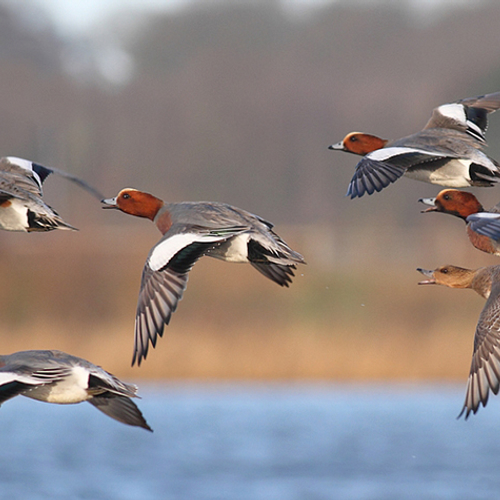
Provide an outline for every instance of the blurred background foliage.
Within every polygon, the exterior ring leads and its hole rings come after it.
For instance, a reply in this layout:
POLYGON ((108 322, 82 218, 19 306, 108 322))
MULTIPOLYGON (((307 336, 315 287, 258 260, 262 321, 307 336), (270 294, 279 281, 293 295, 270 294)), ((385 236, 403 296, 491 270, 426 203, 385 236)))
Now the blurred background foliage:
MULTIPOLYGON (((500 5, 497 1, 453 2, 431 9, 410 1, 337 2, 293 9, 282 1, 196 1, 169 12, 119 10, 84 36, 60 31, 37 1, 0 1, 0 153, 24 157, 78 174, 109 196, 130 185, 169 200, 214 200, 234 204, 275 222, 277 232, 307 259, 289 291, 280 289, 247 266, 237 266, 202 258, 192 272, 185 296, 158 346, 141 368, 130 371, 135 307, 143 263, 160 233, 148 222, 101 209, 97 202, 61 178, 48 178, 44 197, 68 222, 80 228, 79 233, 0 234, 0 307, 2 352, 33 348, 59 348, 90 359, 117 373, 136 377, 337 378, 466 378, 475 327, 483 302, 471 292, 418 286, 416 267, 434 268, 447 262, 469 267, 496 264, 497 260, 470 247, 460 220, 434 214, 421 215, 417 198, 436 195, 441 188, 405 179, 375 195, 352 201, 344 196, 357 159, 353 156, 326 149, 354 129, 393 139, 422 129, 435 106, 466 97, 500 90, 500 5)), ((500 115, 490 119, 488 154, 500 160, 500 115)), ((474 190, 486 208, 500 201, 499 189, 474 190)))

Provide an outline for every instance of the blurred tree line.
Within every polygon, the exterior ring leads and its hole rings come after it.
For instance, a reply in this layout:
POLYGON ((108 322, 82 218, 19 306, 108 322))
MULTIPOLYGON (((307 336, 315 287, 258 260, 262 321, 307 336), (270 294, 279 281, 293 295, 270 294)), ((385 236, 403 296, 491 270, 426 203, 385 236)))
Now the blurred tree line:
MULTIPOLYGON (((371 375, 381 376, 395 364, 394 373, 406 374, 412 362, 416 372, 429 365, 429 353, 436 353, 434 376, 448 370, 440 354, 452 344, 468 346, 482 301, 474 297, 417 287, 416 266, 431 268, 448 262, 469 267, 495 263, 495 258, 478 252, 467 242, 462 222, 434 214, 420 216, 417 198, 435 195, 441 188, 405 179, 373 196, 351 201, 344 194, 358 158, 326 149, 355 129, 394 139, 423 128, 434 106, 468 96, 500 90, 500 3, 495 0, 460 4, 441 10, 422 11, 419 2, 390 1, 356 2, 341 1, 315 8, 290 9, 278 1, 200 1, 167 14, 119 12, 84 38, 60 32, 34 3, 5 0, 0 5, 0 155, 17 155, 76 173, 110 196, 126 185, 142 189, 170 200, 217 200, 234 204, 276 222, 278 233, 306 257, 309 266, 301 266, 291 289, 283 291, 248 268, 203 259, 196 265, 185 296, 162 344, 146 367, 158 375, 216 373, 233 362, 235 375, 276 366, 280 376, 314 373, 332 376, 378 362, 371 375), (454 339, 460 329, 462 345, 454 339), (402 344, 396 356, 394 342, 402 344)), ((141 271, 148 251, 160 235, 150 223, 100 208, 99 204, 62 179, 48 179, 45 188, 46 199, 68 222, 82 229, 79 233, 1 234, 0 338, 5 352, 30 348, 60 348, 103 364, 118 374, 131 352, 134 316, 141 271)), ((488 132, 489 154, 500 161, 500 113, 495 113, 488 132)), ((499 188, 476 190, 485 207, 500 201, 499 188)), ((471 353, 465 348, 459 367, 466 366, 471 353)))
MULTIPOLYGON (((368 200, 346 201, 344 194, 357 158, 326 150, 351 130, 369 131, 390 139, 417 131, 426 123, 433 106, 459 98, 500 89, 500 34, 497 24, 500 14, 499 2, 479 2, 425 14, 413 3, 391 1, 366 3, 337 2, 322 7, 291 10, 278 1, 244 2, 199 2, 168 14, 141 14, 122 11, 96 28, 96 34, 128 59, 131 73, 120 83, 105 82, 93 63, 105 49, 89 42, 61 37, 33 4, 16 2, 0 3, 0 92, 1 98, 0 153, 23 156, 78 173, 111 195, 124 186, 136 186, 173 200, 190 199, 220 200, 239 205, 278 222, 350 224, 350 217, 378 209, 399 225, 414 221, 419 211, 407 202, 408 196, 432 195, 437 189, 405 180, 368 200), (393 206, 401 207, 398 214, 387 214, 393 206)), ((500 126, 489 129, 490 153, 499 156, 500 126)), ((107 57, 108 70, 113 72, 113 57, 107 57)))

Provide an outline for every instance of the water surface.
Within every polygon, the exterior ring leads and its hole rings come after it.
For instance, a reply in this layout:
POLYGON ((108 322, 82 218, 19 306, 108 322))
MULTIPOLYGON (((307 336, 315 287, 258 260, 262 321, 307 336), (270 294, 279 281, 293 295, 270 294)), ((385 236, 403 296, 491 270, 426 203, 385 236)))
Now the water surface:
POLYGON ((123 425, 110 419, 88 404, 63 406, 47 404, 19 397, 3 404, 0 410, 0 499, 17 500, 59 499, 124 500, 253 500, 462 499, 498 498, 500 488, 500 398, 495 398, 467 421, 455 419, 463 402, 465 386, 450 386, 279 384, 170 384, 141 387, 142 400, 137 401, 155 433, 123 425))

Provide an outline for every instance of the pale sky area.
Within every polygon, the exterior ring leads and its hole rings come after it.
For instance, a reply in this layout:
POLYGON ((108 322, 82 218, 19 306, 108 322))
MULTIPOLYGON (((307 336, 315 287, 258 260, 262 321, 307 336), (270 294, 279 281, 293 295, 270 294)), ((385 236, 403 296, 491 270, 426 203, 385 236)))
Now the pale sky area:
MULTIPOLYGON (((104 79, 113 84, 126 83, 133 72, 132 62, 128 54, 116 44, 113 30, 106 30, 106 23, 113 18, 114 14, 129 12, 145 13, 150 12, 173 12, 192 3, 219 3, 225 0, 26 0, 44 9, 59 33, 76 41, 77 52, 68 52, 66 59, 66 67, 70 72, 83 78, 88 74, 88 66, 90 59, 104 79)), ((438 19, 438 13, 458 6, 476 8, 481 0, 314 0, 281 0, 282 4, 296 14, 300 14, 304 9, 318 7, 337 2, 348 3, 352 6, 357 5, 392 2, 396 6, 400 6, 403 2, 414 11, 413 19, 417 22, 427 22, 438 19)), ((256 0, 230 0, 239 3, 251 2, 256 0)), ((7 2, 16 2, 19 0, 3 0, 7 2)))
MULTIPOLYGON (((115 12, 128 10, 145 11, 174 11, 196 1, 197 0, 31 0, 44 8, 50 15, 50 16, 63 31, 69 30, 84 33, 94 25, 115 12)), ((284 2, 292 5, 322 5, 330 2, 333 0, 284 0, 284 2)), ((207 2, 213 2, 213 0, 203 0, 207 2)))
MULTIPOLYGON (((74 34, 83 34, 104 19, 115 12, 127 10, 148 11, 164 11, 180 9, 194 0, 30 0, 45 9, 62 32, 70 32, 74 34)), ((424 11, 432 10, 436 8, 444 8, 459 4, 472 6, 477 5, 478 1, 464 0, 408 0, 415 10, 424 11)), ((283 4, 295 8, 307 6, 319 6, 335 2, 335 0, 282 0, 283 4)), ((351 0, 351 4, 373 3, 380 0, 351 0)), ((397 5, 402 0, 391 0, 397 5)), ((203 0, 209 2, 215 0, 203 0)))

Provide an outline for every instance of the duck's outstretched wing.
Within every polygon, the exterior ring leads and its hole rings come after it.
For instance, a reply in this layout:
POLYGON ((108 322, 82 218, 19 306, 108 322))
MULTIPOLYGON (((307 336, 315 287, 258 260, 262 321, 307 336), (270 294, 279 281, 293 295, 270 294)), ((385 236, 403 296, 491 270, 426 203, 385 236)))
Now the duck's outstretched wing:
POLYGON ((443 154, 435 154, 413 148, 401 147, 390 147, 377 150, 370 153, 363 157, 358 163, 353 177, 350 182, 346 196, 350 196, 351 199, 362 196, 366 193, 370 195, 381 190, 397 180, 405 173, 407 169, 415 165, 444 158, 443 154))
POLYGON ((36 387, 49 384, 60 381, 70 373, 67 367, 57 367, 35 370, 26 369, 26 373, 22 373, 18 370, 14 371, 0 371, 0 404, 14 397, 25 393, 36 387))
POLYGON ((118 421, 126 424, 143 428, 152 432, 152 430, 145 419, 142 413, 134 402, 128 397, 109 393, 106 393, 95 396, 87 401, 108 416, 118 421))
MULTIPOLYGON (((50 170, 50 172, 65 178, 69 180, 77 185, 81 188, 85 190, 100 201, 105 197, 102 193, 82 179, 74 175, 59 169, 52 167, 48 168, 43 166, 46 170, 50 170)), ((34 169, 40 165, 35 164, 34 169)))
POLYGON ((170 230, 159 243, 153 247, 146 262, 143 272, 136 314, 134 349, 132 365, 136 362, 140 365, 143 358, 147 357, 149 342, 155 348, 158 337, 163 335, 164 326, 169 323, 172 314, 176 309, 186 287, 189 272, 198 259, 210 249, 247 229, 243 227, 236 227, 217 230, 205 230, 185 231, 172 235, 170 230))
POLYGON ((496 241, 500 241, 500 213, 482 212, 477 212, 479 213, 469 215, 466 220, 469 226, 469 229, 474 232, 492 239, 496 241))
POLYGON ((434 128, 447 128, 461 131, 466 133, 475 139, 482 143, 486 142, 485 134, 488 126, 488 114, 497 110, 500 108, 500 92, 496 92, 490 94, 462 99, 454 103, 444 104, 434 109, 431 118, 423 129, 434 128))
MULTIPOLYGON (((88 192, 99 200, 103 200, 103 195, 99 191, 77 176, 53 167, 47 167, 37 163, 21 158, 11 156, 0 158, 0 179, 1 183, 15 187, 28 192, 36 196, 42 196, 42 187, 43 183, 48 176, 53 173, 69 180, 88 192)), ((13 193, 15 196, 15 189, 13 193)))
POLYGON ((12 373, 0 373, 0 405, 4 402, 16 396, 28 391, 35 385, 30 380, 20 381, 16 375, 12 373))
POLYGON ((465 414, 466 420, 472 411, 475 415, 481 404, 486 407, 490 391, 497 395, 500 385, 500 284, 494 284, 490 295, 480 316, 475 333, 473 354, 470 372, 468 379, 464 405, 458 418, 465 414))

